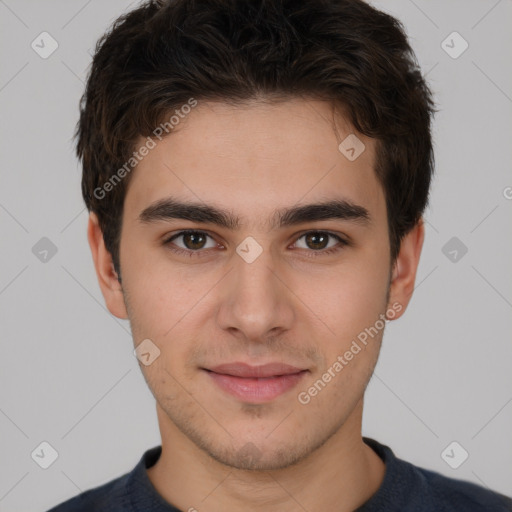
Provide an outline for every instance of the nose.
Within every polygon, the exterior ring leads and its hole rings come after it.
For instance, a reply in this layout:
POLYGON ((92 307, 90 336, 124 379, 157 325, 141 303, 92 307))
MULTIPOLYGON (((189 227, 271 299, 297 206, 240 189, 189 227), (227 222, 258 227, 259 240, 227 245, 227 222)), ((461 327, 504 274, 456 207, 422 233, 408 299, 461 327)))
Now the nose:
POLYGON ((259 343, 267 341, 269 337, 274 336, 290 329, 294 321, 293 294, 286 284, 286 277, 283 270, 273 264, 272 255, 269 249, 265 249, 253 262, 246 261, 236 253, 233 257, 233 267, 226 277, 220 299, 220 303, 217 313, 217 322, 220 327, 243 340, 259 343))

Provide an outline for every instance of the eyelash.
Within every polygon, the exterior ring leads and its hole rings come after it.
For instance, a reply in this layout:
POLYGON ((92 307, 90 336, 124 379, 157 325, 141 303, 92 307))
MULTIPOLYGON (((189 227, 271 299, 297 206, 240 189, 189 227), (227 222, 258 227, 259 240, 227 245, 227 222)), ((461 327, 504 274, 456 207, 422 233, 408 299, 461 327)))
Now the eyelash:
MULTIPOLYGON (((189 250, 174 246, 174 248, 171 243, 175 239, 188 234, 196 234, 205 235, 213 239, 211 235, 204 231, 194 230, 183 230, 171 236, 163 241, 163 245, 176 254, 185 255, 191 257, 200 257, 209 249, 189 250)), ((330 236, 338 241, 338 245, 335 246, 328 249, 320 250, 307 250, 307 256, 314 258, 331 254, 339 251, 350 244, 349 242, 338 235, 329 231, 317 230, 311 230, 301 233, 296 241, 307 235, 312 233, 317 234, 322 234, 330 236)))

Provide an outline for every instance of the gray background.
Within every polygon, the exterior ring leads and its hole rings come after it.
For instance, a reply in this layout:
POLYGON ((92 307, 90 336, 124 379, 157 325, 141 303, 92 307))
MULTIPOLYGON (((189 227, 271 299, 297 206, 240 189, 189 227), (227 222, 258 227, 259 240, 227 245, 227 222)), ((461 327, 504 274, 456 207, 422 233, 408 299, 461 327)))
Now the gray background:
MULTIPOLYGON (((160 443, 153 398, 147 388, 133 354, 128 322, 113 318, 104 307, 86 238, 87 214, 80 195, 80 173, 71 140, 94 42, 115 18, 136 3, 125 0, 0 1, 1 65, 0 74, 1 137, 0 194, 1 249, 0 256, 1 379, 0 394, 0 511, 42 511, 71 496, 129 471, 147 448, 160 443), (47 469, 40 468, 30 455, 45 440, 58 451, 58 459, 47 469), (45 60, 30 47, 42 31, 48 31, 60 47, 45 60), (32 249, 45 236, 58 248, 41 262, 32 249)), ((467 479, 512 496, 512 363, 512 297, 511 176, 512 106, 512 0, 492 0, 397 0, 372 3, 398 17, 405 25, 421 65, 431 84, 440 109, 434 127, 437 167, 415 295, 405 317, 388 325, 379 362, 366 396, 364 434, 391 446, 399 457, 452 477, 467 479), (451 469, 440 453, 455 440, 470 454, 458 469, 451 469), (455 30, 469 43, 469 48, 455 60, 440 45, 455 30), (442 247, 454 236, 455 246, 442 247), (461 243, 469 250, 462 257, 461 243)), ((461 40, 448 41, 453 51, 460 49, 461 40)), ((455 462, 461 453, 459 447, 450 454, 455 462)))

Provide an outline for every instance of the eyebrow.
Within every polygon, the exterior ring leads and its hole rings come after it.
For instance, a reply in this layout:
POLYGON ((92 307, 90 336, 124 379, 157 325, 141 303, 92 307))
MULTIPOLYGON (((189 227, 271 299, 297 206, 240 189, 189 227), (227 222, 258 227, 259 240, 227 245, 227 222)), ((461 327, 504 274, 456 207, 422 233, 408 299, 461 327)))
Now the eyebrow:
MULTIPOLYGON (((148 206, 140 213, 138 220, 143 223, 151 223, 179 219, 208 224, 214 224, 230 230, 238 230, 241 223, 239 217, 224 209, 202 203, 178 201, 171 196, 157 201, 148 206)), ((294 206, 277 210, 270 220, 270 229, 286 227, 308 222, 336 219, 352 221, 367 226, 371 220, 369 212, 366 208, 343 199, 334 199, 317 203, 294 206)))

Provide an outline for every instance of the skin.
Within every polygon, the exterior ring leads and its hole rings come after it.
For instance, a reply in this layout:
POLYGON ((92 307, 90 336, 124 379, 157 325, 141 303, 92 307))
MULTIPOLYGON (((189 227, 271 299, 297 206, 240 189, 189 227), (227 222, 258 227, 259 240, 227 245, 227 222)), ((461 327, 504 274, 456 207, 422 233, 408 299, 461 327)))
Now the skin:
MULTIPOLYGON (((151 365, 140 367, 155 398, 162 441, 162 456, 147 474, 158 492, 178 509, 214 512, 242 510, 247 511, 351 511, 366 502, 380 487, 386 469, 381 459, 362 441, 361 430, 364 391, 376 365, 383 329, 306 405, 299 403, 297 393, 308 389, 350 347, 353 340, 395 304, 402 306, 393 318, 403 315, 412 294, 424 236, 422 220, 404 239, 395 265, 391 263, 384 191, 374 172, 375 141, 357 133, 367 149, 352 163, 338 149, 338 144, 353 130, 338 111, 334 131, 332 107, 326 102, 296 98, 273 104, 254 101, 238 108, 221 103, 201 103, 140 162, 132 174, 125 200, 120 249, 122 285, 118 282, 94 212, 89 216, 88 237, 101 290, 111 314, 130 320, 135 346, 148 337, 160 349, 160 355, 151 365), (309 370, 297 387, 264 404, 250 404, 224 393, 201 368, 237 360, 256 365, 278 360, 309 370), (178 219, 143 224, 137 217, 148 205, 167 196, 222 207, 239 216, 241 224, 237 230, 178 219), (346 199, 369 210, 369 224, 343 219, 330 219, 271 229, 269 222, 276 210, 328 199, 346 199), (209 233, 201 256, 175 254, 170 247, 196 248, 186 236, 164 246, 163 241, 179 231, 192 228, 209 233), (322 254, 326 249, 307 242, 304 232, 322 230, 350 238, 351 243, 330 254, 322 254), (258 242, 263 251, 253 263, 246 263, 235 249, 249 235, 258 242)), ((338 245, 336 239, 328 239, 327 249, 338 245)))

